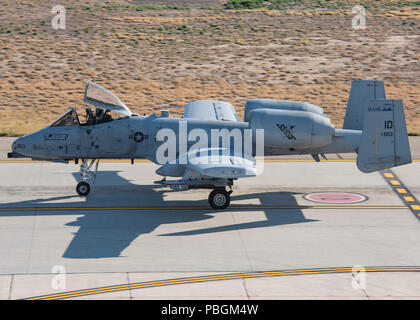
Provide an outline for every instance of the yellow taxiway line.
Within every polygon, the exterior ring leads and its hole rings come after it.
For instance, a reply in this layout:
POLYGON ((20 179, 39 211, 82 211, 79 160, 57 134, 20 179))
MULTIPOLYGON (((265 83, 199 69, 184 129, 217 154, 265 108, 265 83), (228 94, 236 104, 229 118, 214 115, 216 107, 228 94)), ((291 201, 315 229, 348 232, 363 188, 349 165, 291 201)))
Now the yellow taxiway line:
MULTIPOLYGON (((187 277, 182 278, 143 282, 129 284, 109 286, 89 289, 71 291, 62 293, 39 296, 26 299, 27 300, 49 300, 62 299, 83 296, 104 293, 153 287, 184 284, 226 280, 264 277, 285 276, 299 275, 320 274, 345 273, 351 273, 353 269, 350 267, 337 267, 333 268, 299 269, 291 270, 269 271, 242 273, 203 276, 187 277)), ((370 272, 420 272, 420 266, 407 266, 405 267, 365 267, 363 271, 370 272)))
MULTIPOLYGON (((140 211, 151 210, 210 210, 211 208, 207 206, 152 206, 148 207, 146 206, 142 207, 138 206, 139 207, 4 207, 0 208, 0 211, 74 211, 72 210, 81 211, 112 210, 136 210, 140 211)), ((257 210, 264 209, 406 209, 410 207, 406 206, 374 206, 376 205, 368 206, 280 206, 282 205, 264 206, 257 205, 253 206, 229 206, 229 210, 234 210, 253 209, 257 210)))

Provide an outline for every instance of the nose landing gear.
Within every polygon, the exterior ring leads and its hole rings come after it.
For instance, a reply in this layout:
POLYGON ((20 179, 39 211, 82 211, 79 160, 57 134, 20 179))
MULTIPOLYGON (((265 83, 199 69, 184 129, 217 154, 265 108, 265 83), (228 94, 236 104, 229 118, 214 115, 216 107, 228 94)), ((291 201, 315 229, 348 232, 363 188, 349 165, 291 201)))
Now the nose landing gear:
POLYGON ((77 184, 76 188, 76 192, 81 196, 87 196, 90 192, 90 184, 85 181, 92 179, 93 177, 93 183, 95 183, 97 171, 98 169, 99 160, 93 159, 89 164, 89 161, 85 159, 82 159, 82 163, 80 165, 80 172, 82 180, 82 181, 77 184), (95 170, 93 173, 90 169, 93 165, 94 163, 95 165, 95 170))

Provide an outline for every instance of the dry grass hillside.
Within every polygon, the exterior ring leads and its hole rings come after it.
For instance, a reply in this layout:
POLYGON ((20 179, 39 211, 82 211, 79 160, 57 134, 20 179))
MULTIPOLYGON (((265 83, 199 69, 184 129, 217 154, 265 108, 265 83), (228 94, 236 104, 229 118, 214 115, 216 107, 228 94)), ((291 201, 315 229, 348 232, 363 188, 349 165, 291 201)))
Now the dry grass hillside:
MULTIPOLYGON (((183 105, 193 100, 213 98, 231 102, 242 117, 246 99, 260 97, 309 101, 323 107, 337 127, 341 126, 352 79, 384 79, 389 98, 404 99, 409 132, 420 135, 420 1, 324 1, 288 0, 266 1, 260 0, 230 1, 230 6, 224 1, 172 1, 170 5, 149 1, 64 1, 66 9, 66 30, 55 30, 51 27, 52 9, 57 1, 13 1, 3 0, 0 4, 0 135, 17 135, 27 133, 47 125, 70 107, 76 107, 82 112, 85 107, 82 103, 85 81, 94 81, 114 92, 134 113, 156 113, 166 105, 183 105), (353 15, 350 8, 357 3, 363 3, 367 9, 366 30, 354 30, 351 26, 353 15)), ((180 113, 179 109, 172 109, 171 113, 180 113)))

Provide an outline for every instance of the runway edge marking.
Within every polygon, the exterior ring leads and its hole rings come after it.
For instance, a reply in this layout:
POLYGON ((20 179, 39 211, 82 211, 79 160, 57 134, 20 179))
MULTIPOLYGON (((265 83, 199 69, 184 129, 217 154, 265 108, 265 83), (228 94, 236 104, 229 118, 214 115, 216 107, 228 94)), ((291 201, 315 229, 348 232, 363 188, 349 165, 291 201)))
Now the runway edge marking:
MULTIPOLYGON (((39 296, 23 299, 26 300, 50 300, 63 299, 82 296, 121 291, 145 288, 172 285, 192 283, 197 283, 214 281, 266 277, 299 275, 320 274, 345 273, 351 273, 353 269, 352 267, 330 267, 328 268, 298 269, 271 271, 264 271, 244 273, 238 273, 219 275, 200 276, 161 280, 119 285, 100 287, 88 289, 70 291, 61 293, 39 296)), ((365 267, 365 272, 420 272, 420 266, 377 266, 375 267, 365 267)))
POLYGON ((410 191, 405 185, 398 177, 392 169, 388 169, 380 171, 381 175, 399 198, 414 215, 420 222, 420 203, 418 199, 410 191))

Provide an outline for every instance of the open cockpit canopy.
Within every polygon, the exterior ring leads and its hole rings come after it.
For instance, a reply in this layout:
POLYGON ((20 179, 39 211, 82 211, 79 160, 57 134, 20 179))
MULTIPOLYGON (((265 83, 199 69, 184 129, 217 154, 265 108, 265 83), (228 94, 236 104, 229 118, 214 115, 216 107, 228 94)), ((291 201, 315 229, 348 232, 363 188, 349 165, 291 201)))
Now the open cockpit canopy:
POLYGON ((105 89, 99 85, 93 82, 87 82, 85 90, 84 102, 91 104, 99 108, 112 111, 129 116, 133 115, 131 112, 119 99, 119 98, 114 95, 109 91, 105 89))

